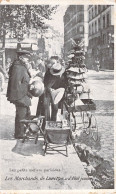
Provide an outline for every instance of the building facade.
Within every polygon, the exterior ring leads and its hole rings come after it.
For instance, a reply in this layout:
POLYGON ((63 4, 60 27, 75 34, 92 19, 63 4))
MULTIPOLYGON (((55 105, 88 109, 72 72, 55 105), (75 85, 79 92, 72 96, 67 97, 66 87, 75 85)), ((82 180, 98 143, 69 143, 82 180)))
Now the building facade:
POLYGON ((58 31, 54 30, 55 29, 51 26, 48 26, 48 30, 47 31, 44 35, 45 45, 45 50, 48 54, 48 57, 54 56, 56 55, 60 57, 61 59, 63 56, 63 51, 62 53, 64 42, 63 34, 60 34, 58 31))
POLYGON ((96 69, 96 65, 95 62, 97 59, 100 63, 100 68, 103 69, 114 69, 114 43, 113 39, 114 33, 114 6, 110 5, 89 5, 88 8, 88 28, 89 32, 88 39, 89 43, 88 48, 87 62, 88 68, 92 69, 96 69))
POLYGON ((84 5, 70 5, 67 9, 64 16, 64 47, 65 59, 70 49, 71 51, 72 45, 72 40, 79 40, 84 39, 85 41, 85 51, 88 45, 88 23, 87 10, 88 6, 84 5))

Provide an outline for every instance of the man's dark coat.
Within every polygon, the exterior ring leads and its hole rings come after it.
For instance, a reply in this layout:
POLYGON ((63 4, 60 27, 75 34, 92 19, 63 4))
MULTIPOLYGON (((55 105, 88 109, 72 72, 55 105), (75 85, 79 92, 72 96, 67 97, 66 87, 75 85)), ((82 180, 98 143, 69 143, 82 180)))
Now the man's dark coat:
POLYGON ((10 68, 9 73, 9 81, 7 91, 7 97, 10 102, 15 104, 19 103, 19 105, 23 105, 28 107, 29 106, 31 105, 30 94, 28 91, 29 82, 30 78, 30 76, 28 72, 28 70, 25 65, 26 64, 24 64, 19 60, 18 60, 14 61, 14 62, 10 68))

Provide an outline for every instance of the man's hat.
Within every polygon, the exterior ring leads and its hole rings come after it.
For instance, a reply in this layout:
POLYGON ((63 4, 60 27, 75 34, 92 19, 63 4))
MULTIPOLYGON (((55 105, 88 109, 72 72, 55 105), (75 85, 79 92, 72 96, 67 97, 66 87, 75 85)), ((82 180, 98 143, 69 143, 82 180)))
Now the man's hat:
POLYGON ((17 56, 27 55, 25 56, 29 57, 31 56, 31 52, 30 54, 31 51, 29 51, 20 49, 15 52, 19 55, 17 56))
POLYGON ((50 68, 50 72, 51 74, 56 76, 61 75, 64 73, 65 69, 60 63, 57 63, 53 64, 54 65, 50 68))
POLYGON ((60 58, 57 56, 51 56, 50 60, 51 59, 59 60, 58 59, 60 58))

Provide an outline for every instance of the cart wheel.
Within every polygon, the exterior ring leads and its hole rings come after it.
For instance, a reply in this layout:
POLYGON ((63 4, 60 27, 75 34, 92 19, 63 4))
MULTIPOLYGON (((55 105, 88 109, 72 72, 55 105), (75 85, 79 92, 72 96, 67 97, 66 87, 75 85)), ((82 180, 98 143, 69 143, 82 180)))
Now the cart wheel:
POLYGON ((38 138, 38 133, 35 139, 35 144, 37 144, 38 138))
POLYGON ((67 144, 66 147, 66 157, 68 157, 68 153, 67 144))
POLYGON ((96 117, 93 115, 92 114, 91 121, 90 129, 91 131, 91 135, 94 141, 98 141, 99 137, 98 136, 98 127, 96 117))
POLYGON ((91 117, 89 116, 87 112, 82 112, 81 115, 82 116, 83 128, 86 134, 89 135, 90 133, 90 127, 91 117))
POLYGON ((75 131, 77 126, 76 123, 76 117, 74 113, 72 111, 72 116, 74 121, 73 124, 73 131, 75 131))
POLYGON ((44 153, 44 157, 46 155, 47 147, 47 143, 43 144, 45 145, 44 153))
POLYGON ((70 124, 71 130, 74 131, 76 130, 76 118, 73 112, 70 112, 69 115, 69 119, 68 119, 70 124))

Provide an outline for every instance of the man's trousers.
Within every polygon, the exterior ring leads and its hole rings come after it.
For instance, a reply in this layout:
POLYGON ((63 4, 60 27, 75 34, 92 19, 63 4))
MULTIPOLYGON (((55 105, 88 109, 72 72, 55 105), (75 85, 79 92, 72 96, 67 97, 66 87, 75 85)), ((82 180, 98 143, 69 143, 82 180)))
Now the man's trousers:
POLYGON ((22 137, 23 137, 25 131, 24 124, 20 123, 20 120, 24 119, 28 119, 30 115, 30 108, 25 106, 19 106, 15 105, 16 109, 15 125, 15 138, 22 137))

